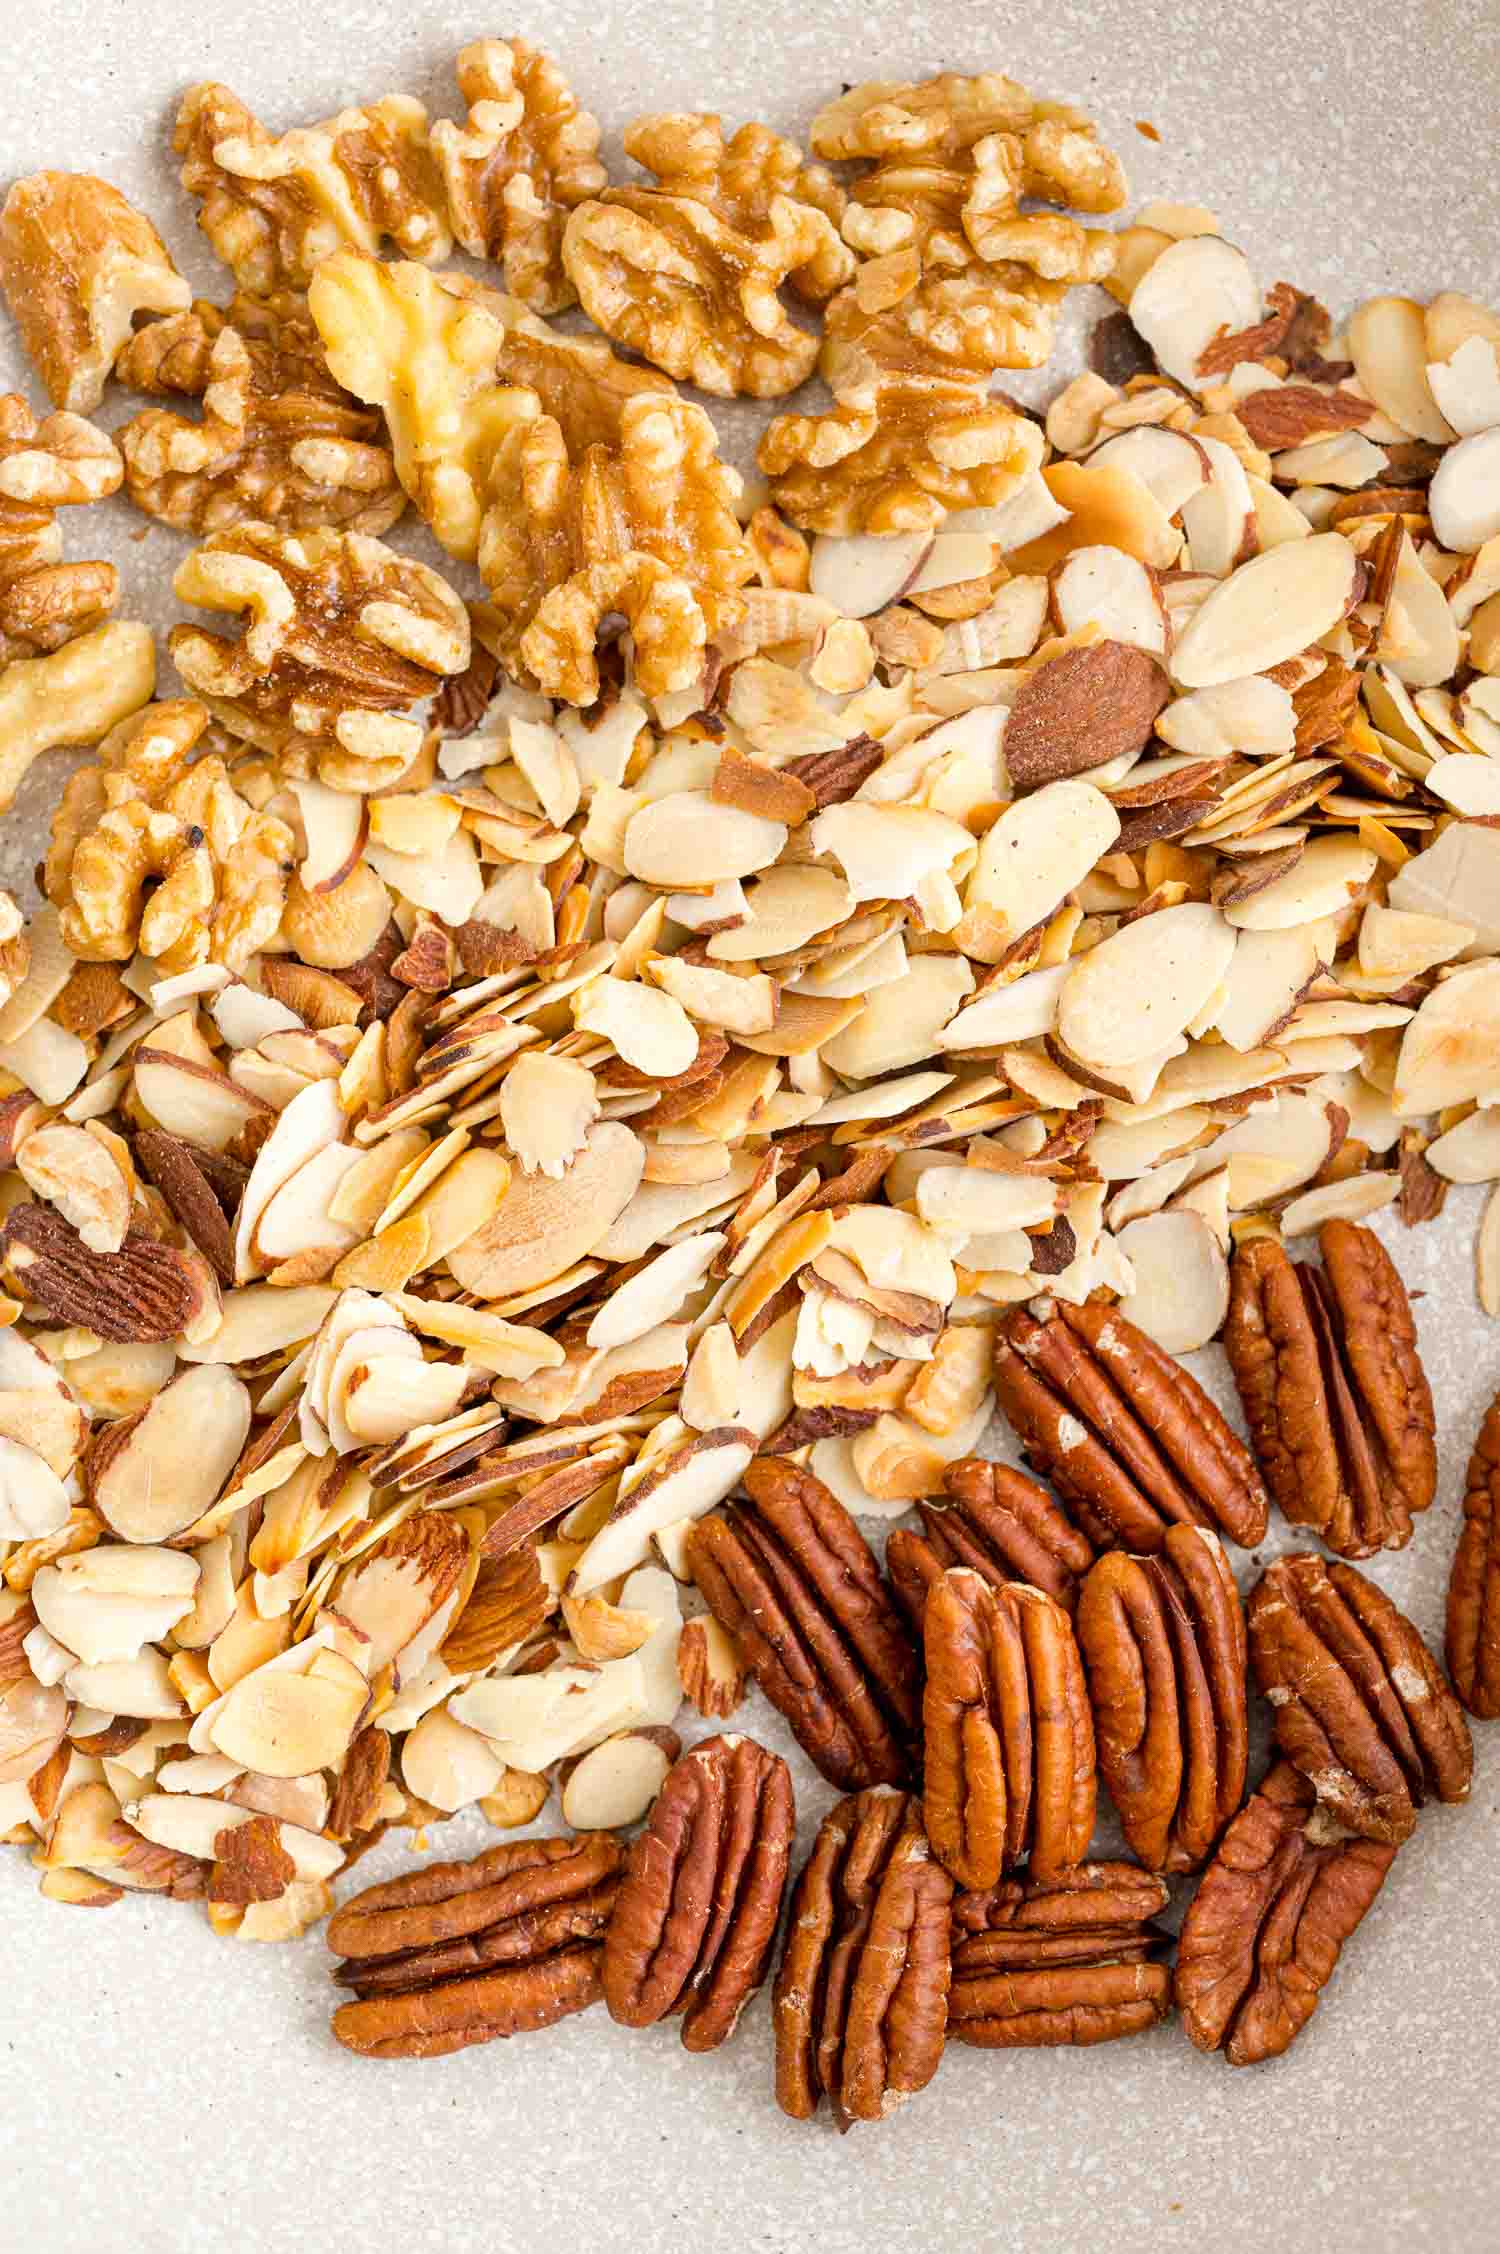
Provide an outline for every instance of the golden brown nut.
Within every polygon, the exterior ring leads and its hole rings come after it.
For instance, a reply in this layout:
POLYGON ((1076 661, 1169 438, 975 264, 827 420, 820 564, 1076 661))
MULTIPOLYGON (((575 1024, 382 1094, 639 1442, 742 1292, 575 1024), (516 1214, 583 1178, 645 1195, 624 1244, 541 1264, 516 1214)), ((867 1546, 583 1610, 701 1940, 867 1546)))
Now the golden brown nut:
POLYGON ((1226 1832, 1215 1859, 1205 1873, 1181 1930, 1174 1993, 1189 2039, 1202 2051, 1223 2048, 1229 2065, 1251 2065, 1284 2052, 1313 2014, 1347 1940, 1373 1903, 1396 1854, 1395 1846, 1348 1836, 1317 1803, 1310 1787, 1288 1763, 1278 1762, 1226 1832))
POLYGON ((305 288, 320 260, 345 244, 375 252, 388 236, 407 257, 438 260, 452 249, 443 185, 430 149, 424 105, 396 94, 276 138, 224 85, 205 81, 189 89, 179 109, 173 141, 185 189, 201 199, 199 224, 241 288, 266 297, 283 288, 305 288))
POLYGON ((796 523, 817 531, 890 533, 935 525, 949 509, 998 505, 1041 463, 1043 443, 1039 427, 984 390, 989 373, 1019 351, 1046 353, 1032 302, 970 276, 928 279, 893 307, 866 307, 858 280, 830 306, 821 368, 835 396, 834 410, 822 416, 785 415, 772 420, 757 454, 777 506, 796 523))
POLYGON ((538 313, 555 313, 574 303, 575 293, 561 262, 562 231, 567 213, 606 186, 606 170, 598 158, 600 130, 597 120, 579 106, 560 70, 542 53, 520 40, 480 39, 457 57, 456 76, 470 112, 463 127, 443 120, 432 127, 431 146, 444 181, 453 233, 464 251, 502 263, 507 289, 538 313))
POLYGON ((1373 1230, 1335 1219, 1319 1232, 1324 1268, 1292 1262, 1277 1239, 1258 1237, 1236 1252, 1224 1342, 1260 1465, 1284 1514, 1295 1524, 1311 1526, 1332 1550, 1356 1559, 1410 1541, 1413 1515, 1429 1508, 1436 1490, 1435 1422, 1431 1391, 1421 1362, 1410 1304, 1399 1273, 1373 1230))
POLYGON ((502 652, 512 669, 523 668, 544 690, 571 703, 588 704, 599 694, 595 649, 602 621, 613 612, 622 615, 634 639, 634 682, 651 698, 689 687, 700 680, 707 643, 742 613, 738 590, 751 576, 755 563, 732 508, 738 483, 717 457, 714 429, 703 411, 669 394, 635 393, 620 405, 618 445, 594 444, 572 457, 561 428, 548 416, 515 427, 497 453, 479 548, 479 567, 503 626, 502 652))
POLYGON ((89 175, 42 171, 14 183, 0 212, 0 287, 54 406, 85 414, 99 405, 114 359, 140 314, 173 314, 187 307, 191 294, 154 226, 111 185, 89 175))
POLYGON ((794 326, 779 301, 783 285, 814 305, 825 301, 849 278, 855 264, 830 215, 843 200, 821 167, 807 167, 797 147, 760 125, 744 125, 727 143, 716 115, 666 114, 641 118, 625 133, 626 152, 657 178, 653 187, 622 186, 580 206, 567 223, 563 259, 585 309, 603 332, 669 372, 717 395, 780 396, 806 379, 818 358, 817 335, 794 326))
POLYGON ((398 518, 406 502, 376 413, 360 405, 331 376, 318 338, 299 299, 262 302, 239 292, 224 311, 200 300, 190 311, 151 324, 127 341, 115 370, 123 383, 156 396, 182 395, 202 401, 200 421, 165 408, 148 408, 124 427, 120 439, 130 496, 143 511, 178 529, 203 534, 253 520, 297 530, 331 525, 378 535, 398 518))
POLYGON ((82 417, 62 410, 38 422, 20 394, 0 396, 0 661, 56 650, 111 611, 118 598, 118 573, 108 562, 63 563, 57 509, 102 498, 117 490, 124 472, 113 441, 82 417))
POLYGON ((1377 1586, 1351 1565, 1304 1552, 1280 1558, 1266 1569, 1246 1608, 1250 1650, 1257 1685, 1272 1706, 1277 1743, 1340 1825, 1366 1838, 1398 1845, 1409 1836, 1430 1790, 1443 1802, 1462 1802, 1469 1794, 1474 1754, 1468 1724, 1440 1669, 1414 1625, 1377 1586))
POLYGON ((294 535, 252 523, 213 535, 183 561, 173 582, 180 599, 211 610, 246 613, 246 632, 237 642, 184 624, 173 629, 168 643, 179 672, 230 732, 316 773, 334 788, 369 791, 397 779, 420 749, 422 729, 403 711, 469 662, 470 628, 464 604, 433 569, 395 553, 368 535, 327 530, 294 535))
POLYGON ((463 1863, 433 1864, 364 1891, 339 1909, 328 1925, 328 1944, 345 1955, 334 1976, 357 1997, 334 2012, 333 2033, 346 2047, 373 2057, 426 2057, 548 2026, 599 1999, 602 1936, 615 1900, 623 1851, 611 1834, 505 1843, 463 1863))
POLYGON ((1008 1466, 975 1456, 950 1465, 943 1478, 949 1501, 919 1500, 916 1507, 924 1525, 922 1534, 898 1526, 887 1541, 886 1567, 894 1589, 918 1627, 927 1590, 948 1566, 970 1566, 997 1587, 1015 1579, 1031 1583, 1071 1612, 1076 1605, 1080 1580, 1092 1563, 1095 1545, 1070 1522, 1061 1505, 1040 1485, 1008 1466))
POLYGON ((646 1827, 631 1844, 605 1940, 601 1980, 610 2017, 627 2026, 646 2026, 680 2010, 683 2046, 695 2052, 718 2047, 732 2032, 742 2010, 765 1978, 778 1921, 795 1829, 794 1794, 787 1764, 748 1737, 733 1735, 703 1740, 673 1766, 657 1796, 646 1827))
POLYGON ((1468 1711, 1480 1719, 1500 1718, 1500 1402, 1493 1402, 1482 1426, 1468 1468, 1462 1528, 1452 1564, 1447 1607, 1446 1659, 1455 1690, 1468 1711))
POLYGON ((50 748, 91 745, 150 698, 156 681, 156 651, 152 631, 142 623, 109 621, 76 634, 60 648, 34 658, 17 658, 0 670, 0 813, 9 806, 33 762, 50 748))
POLYGON ((210 959, 238 971, 277 930, 295 857, 294 839, 286 824, 245 804, 217 753, 196 757, 210 716, 201 704, 185 700, 155 704, 115 727, 100 747, 98 759, 71 776, 55 812, 44 874, 46 894, 61 910, 63 935, 72 952, 83 961, 126 961, 139 948, 170 974, 210 959))
POLYGON ((839 1802, 824 1820, 794 1889, 787 1938, 773 1996, 777 2103, 791 2118, 809 2119, 827 2094, 841 2130, 860 2120, 880 2120, 928 2084, 940 2064, 945 2040, 950 1972, 952 1880, 931 1855, 914 1798, 878 1786, 839 1802))
POLYGON ((1100 1767, 1132 1850, 1152 1869, 1192 1869, 1206 1858, 1244 1796, 1248 1752, 1246 1632, 1238 1589, 1216 1536, 1199 1526, 1169 1527, 1158 1556, 1139 1558, 1114 1550, 1098 1558, 1084 1581, 1076 1618, 1098 1742, 1100 1767))
POLYGON ((1028 1876, 954 1898, 953 1974, 948 2021, 950 2039, 988 2048, 1083 2046, 1146 2031, 1165 2017, 1171 2005, 1172 1973, 1164 1957, 1168 1938, 1152 1921, 1169 1903, 1167 1884, 1126 1862, 1083 1863, 1048 1882, 1028 1876))
POLYGON ((928 1593, 924 1617, 924 1817, 934 1852, 961 1885, 981 1889, 995 1885, 1003 1871, 1028 1853, 1035 1876, 1050 1880, 1082 1859, 1093 1829, 1096 1794, 1094 1734, 1079 1650, 1066 1612, 1039 1591, 1018 1583, 995 1588, 979 1574, 963 1566, 946 1571, 928 1593))
POLYGON ((383 262, 364 252, 346 248, 326 260, 313 280, 308 300, 334 378, 357 398, 384 412, 399 480, 442 544, 462 561, 474 559, 495 457, 510 430, 536 420, 540 412, 534 396, 496 376, 505 327, 482 293, 450 287, 415 263, 383 262))

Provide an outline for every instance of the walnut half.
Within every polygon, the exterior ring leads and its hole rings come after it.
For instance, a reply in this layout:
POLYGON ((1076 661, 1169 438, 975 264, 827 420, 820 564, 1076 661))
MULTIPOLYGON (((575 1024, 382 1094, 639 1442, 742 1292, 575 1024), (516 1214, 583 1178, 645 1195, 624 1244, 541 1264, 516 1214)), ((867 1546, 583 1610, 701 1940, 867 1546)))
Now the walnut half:
POLYGON ((605 333, 675 376, 721 396, 780 397, 810 376, 818 356, 817 336, 791 323, 778 294, 785 284, 810 303, 823 303, 849 278, 855 263, 829 212, 842 206, 842 195, 821 168, 807 166, 795 146, 760 125, 745 125, 727 143, 717 116, 666 114, 639 119, 625 134, 626 152, 656 176, 657 185, 616 187, 576 210, 565 231, 562 256, 585 310, 605 333))
POLYGON ((182 600, 210 610, 245 613, 247 626, 237 642, 186 624, 173 629, 168 643, 179 672, 228 730, 336 788, 359 791, 385 787, 407 769, 421 744, 422 726, 404 711, 469 662, 471 632, 464 604, 435 571, 362 534, 322 531, 295 536, 252 523, 211 537, 179 566, 173 589, 182 600))
POLYGON ((188 306, 191 294, 154 226, 110 184, 89 175, 42 171, 15 182, 0 213, 0 287, 54 406, 85 414, 99 405, 112 364, 139 314, 175 314, 188 306))

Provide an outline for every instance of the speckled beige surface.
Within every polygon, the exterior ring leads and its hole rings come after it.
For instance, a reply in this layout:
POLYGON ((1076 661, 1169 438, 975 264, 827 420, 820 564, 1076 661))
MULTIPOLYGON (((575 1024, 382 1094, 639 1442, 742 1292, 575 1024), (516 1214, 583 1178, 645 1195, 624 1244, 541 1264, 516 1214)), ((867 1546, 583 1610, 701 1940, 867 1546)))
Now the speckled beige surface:
MULTIPOLYGON (((0 1859, 0 2248, 63 2254, 241 2254, 577 2250, 1003 2248, 1021 2254, 1275 2248, 1277 2254, 1477 2254, 1500 2245, 1500 1726, 1481 1736, 1472 1805, 1427 1812, 1298 2048, 1284 2062, 1238 2074, 1193 2052, 1177 2028, 1086 2054, 950 2054, 934 2086, 888 2125, 847 2137, 783 2121, 771 2103, 765 2002, 717 2057, 689 2059, 671 2027, 629 2035, 595 2013, 549 2035, 423 2065, 376 2065, 344 2056, 327 2035, 326 1957, 318 1940, 275 1951, 215 1942, 194 1909, 132 1902, 92 1915, 44 1904, 21 1855, 0 1859)), ((552 48, 613 131, 642 108, 707 106, 796 128, 842 79, 995 66, 1096 109, 1129 161, 1137 194, 1209 201, 1268 281, 1289 277, 1341 308, 1372 290, 1496 289, 1500 192, 1492 145, 1500 81, 1492 7, 1368 0, 1358 9, 1191 0, 1171 9, 1077 0, 1026 13, 960 0, 862 13, 836 0, 558 0, 512 24, 461 7, 302 0, 0 0, 6 64, 0 95, 7 172, 49 164, 101 171, 150 208, 199 287, 220 289, 163 156, 175 95, 194 77, 221 76, 277 126, 397 87, 451 109, 448 58, 466 38, 515 29, 552 48)), ((1440 1228, 1388 1236, 1412 1287, 1441 1415, 1443 1491, 1405 1555, 1376 1565, 1377 1578, 1436 1639, 1464 1462, 1481 1407, 1500 1381, 1500 1330, 1477 1313, 1470 1276, 1475 1193, 1460 1194, 1440 1228)), ((146 615, 164 620, 177 541, 158 528, 133 544, 123 513, 108 538, 146 615)), ((0 861, 15 875, 33 860, 54 773, 0 827, 0 861)), ((831 1794, 798 1764, 805 1836, 831 1794)), ((478 1822, 434 1831, 431 1852, 471 1852, 478 1822)), ((402 1834, 359 1873, 386 1876, 411 1858, 402 1834)), ((27 381, 4 336, 0 384, 27 381)))

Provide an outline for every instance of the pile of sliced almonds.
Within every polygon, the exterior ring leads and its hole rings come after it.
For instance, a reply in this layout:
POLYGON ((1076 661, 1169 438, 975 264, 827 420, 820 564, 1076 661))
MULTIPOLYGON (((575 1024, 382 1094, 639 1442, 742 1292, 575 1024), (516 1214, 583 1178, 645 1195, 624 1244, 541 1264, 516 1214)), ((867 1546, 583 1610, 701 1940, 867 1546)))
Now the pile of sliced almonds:
MULTIPOLYGON (((1107 1295, 1174 1354, 1216 1336, 1235 1237, 1440 1204, 1447 1183, 1500 1182, 1500 318, 1464 297, 1375 300, 1336 338, 1285 284, 1269 296, 1206 213, 1154 208, 1121 234, 1114 280, 1140 373, 1076 376, 1046 412, 1046 460, 1006 501, 912 535, 768 539, 762 493, 744 494, 770 567, 692 690, 648 704, 624 667, 585 713, 504 680, 466 734, 435 727, 403 787, 365 800, 259 764, 259 798, 290 825, 299 860, 280 934, 242 973, 73 962, 51 907, 31 919, 29 968, 0 1008, 0 1194, 7 1291, 0 1341, 0 1835, 29 1846, 51 1897, 95 1904, 127 1888, 208 1894, 215 1924, 253 1939, 296 1933, 328 1907, 328 1879, 378 1829, 477 1803, 500 1824, 533 1818, 555 1780, 571 1825, 632 1822, 662 1782, 683 1700, 717 1721, 743 1694, 740 1654, 692 1600, 684 1538, 765 1445, 796 1453, 859 1514, 897 1517, 979 1442, 990 1416, 990 1325, 1015 1301, 1107 1295), (223 1832, 273 1815, 296 1876, 271 1900, 214 1888, 223 1832)), ((1479 1296, 1500 1316, 1500 1190, 1480 1227, 1479 1296)))

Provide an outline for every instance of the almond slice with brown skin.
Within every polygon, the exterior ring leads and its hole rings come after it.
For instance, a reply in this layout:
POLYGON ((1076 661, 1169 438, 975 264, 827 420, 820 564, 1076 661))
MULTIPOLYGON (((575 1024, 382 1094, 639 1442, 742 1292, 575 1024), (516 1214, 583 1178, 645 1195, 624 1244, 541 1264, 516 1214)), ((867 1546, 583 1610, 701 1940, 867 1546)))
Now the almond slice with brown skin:
POLYGON ((601 1121, 590 1128, 584 1144, 559 1175, 514 1175, 495 1215, 449 1256, 449 1268, 461 1288, 483 1298, 497 1298, 549 1280, 589 1253, 607 1235, 638 1189, 645 1163, 645 1148, 627 1125, 601 1121))
POLYGON ((94 1444, 89 1463, 89 1496, 94 1508, 122 1541, 140 1543, 167 1542, 195 1523, 214 1502, 240 1456, 250 1425, 250 1395, 234 1370, 215 1360, 184 1371, 142 1411, 105 1428, 94 1444))
POLYGON ((1129 297, 1128 309, 1133 326, 1149 346, 1164 373, 1193 391, 1203 386, 1199 363, 1208 346, 1223 335, 1235 336, 1256 326, 1261 314, 1260 293, 1248 261, 1241 252, 1215 235, 1200 235, 1174 242, 1153 261, 1129 297))

